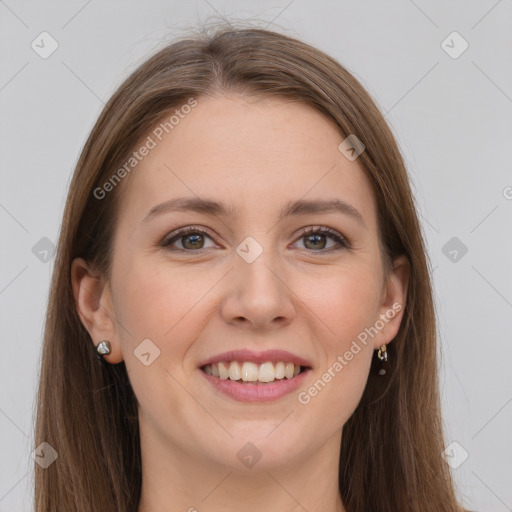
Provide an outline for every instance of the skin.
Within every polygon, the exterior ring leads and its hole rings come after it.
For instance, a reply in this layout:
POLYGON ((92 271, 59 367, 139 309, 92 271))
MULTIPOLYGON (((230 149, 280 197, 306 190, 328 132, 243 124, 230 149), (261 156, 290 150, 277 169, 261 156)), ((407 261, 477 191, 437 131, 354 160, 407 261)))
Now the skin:
POLYGON ((113 352, 104 359, 112 365, 124 360, 139 404, 143 482, 139 512, 187 510, 238 511, 242 502, 245 511, 343 511, 337 478, 342 427, 359 404, 375 350, 396 337, 404 310, 390 320, 306 406, 298 402, 297 393, 309 389, 366 328, 373 325, 395 303, 405 305, 408 275, 407 259, 398 257, 390 274, 384 275, 379 247, 376 204, 368 178, 358 160, 350 161, 337 149, 343 137, 332 122, 307 105, 278 99, 233 95, 198 99, 198 105, 147 155, 122 185, 120 213, 116 227, 110 281, 96 272, 80 257, 73 262, 72 278, 78 312, 95 345, 104 339, 110 340, 113 352), (312 370, 300 389, 274 402, 241 403, 217 392, 198 369, 198 363, 220 352, 244 348, 259 351, 274 348, 287 350, 311 361, 312 370), (169 212, 141 222, 153 206, 178 196, 206 197, 227 203, 237 213, 231 218, 191 212, 169 212), (365 224, 338 212, 301 215, 277 220, 282 207, 288 200, 341 198, 359 211, 365 224), (191 225, 206 228, 212 233, 200 239, 200 255, 185 235, 172 244, 182 252, 162 248, 159 243, 174 230, 191 225), (298 230, 307 226, 328 226, 349 240, 351 248, 333 251, 339 244, 328 235, 317 244, 298 230), (264 250, 253 263, 247 263, 235 250, 248 235, 254 238, 264 250), (160 355, 147 367, 133 353, 142 340, 149 338, 160 349, 160 355), (243 466, 236 454, 247 442, 253 443, 263 456, 251 469, 243 466))

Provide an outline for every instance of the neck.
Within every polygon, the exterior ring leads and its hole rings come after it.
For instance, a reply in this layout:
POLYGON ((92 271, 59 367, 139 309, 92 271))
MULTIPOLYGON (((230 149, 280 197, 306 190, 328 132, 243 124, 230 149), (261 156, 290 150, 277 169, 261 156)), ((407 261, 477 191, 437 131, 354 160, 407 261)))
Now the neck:
POLYGON ((164 440, 154 432, 141 432, 142 477, 142 491, 138 512, 172 512, 177 511, 200 512, 205 509, 211 512, 221 512, 239 511, 242 504, 244 512, 259 512, 263 510, 270 512, 288 512, 321 510, 325 512, 345 512, 339 493, 338 474, 339 452, 341 437, 339 432, 324 444, 302 458, 275 465, 264 462, 264 456, 251 468, 240 468, 219 464, 204 457, 200 459, 178 447, 169 445, 169 440, 164 440))

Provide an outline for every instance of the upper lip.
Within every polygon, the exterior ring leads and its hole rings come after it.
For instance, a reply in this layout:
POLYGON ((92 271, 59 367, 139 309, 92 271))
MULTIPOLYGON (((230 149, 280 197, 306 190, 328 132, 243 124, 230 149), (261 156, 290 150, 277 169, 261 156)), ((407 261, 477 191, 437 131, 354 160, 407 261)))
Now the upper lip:
POLYGON ((214 364, 223 361, 232 361, 253 362, 259 364, 267 362, 290 362, 298 366, 311 367, 311 363, 305 359, 287 351, 274 349, 256 352, 246 349, 238 350, 229 351, 215 355, 199 363, 199 367, 209 364, 214 364))

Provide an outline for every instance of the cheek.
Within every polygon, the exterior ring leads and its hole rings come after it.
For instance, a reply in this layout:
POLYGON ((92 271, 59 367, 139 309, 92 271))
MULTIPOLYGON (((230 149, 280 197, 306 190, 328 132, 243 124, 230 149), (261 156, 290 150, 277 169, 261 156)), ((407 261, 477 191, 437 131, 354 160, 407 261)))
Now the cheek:
POLYGON ((354 354, 349 350, 351 359, 347 359, 345 355, 347 351, 341 353, 333 359, 323 373, 298 397, 300 402, 306 409, 311 407, 309 414, 321 416, 321 428, 330 433, 338 431, 352 415, 361 400, 368 378, 372 352, 370 348, 362 346, 358 352, 354 354))
POLYGON ((168 338, 172 338, 175 330, 182 330, 187 324, 187 316, 193 316, 194 307, 208 288, 208 282, 204 282, 202 277, 195 276, 192 283, 190 273, 186 270, 174 269, 170 271, 157 264, 146 264, 142 258, 140 262, 135 261, 130 265, 120 265, 120 269, 115 287, 117 292, 116 309, 119 315, 123 319, 131 333, 146 337, 153 337, 163 343, 168 338))
POLYGON ((123 328, 118 329, 123 353, 127 366, 139 367, 140 363, 133 355, 143 340, 150 339, 160 351, 158 357, 151 366, 158 366, 169 371, 178 377, 188 370, 184 366, 187 360, 187 353, 191 348, 195 340, 199 338, 211 314, 211 292, 219 278, 214 272, 202 271, 196 267, 176 266, 172 267, 163 263, 156 263, 147 258, 135 259, 119 262, 117 279, 114 283, 116 312, 123 328))
POLYGON ((117 331, 120 339, 123 356, 132 386, 140 408, 152 417, 158 411, 172 411, 179 407, 180 389, 178 382, 183 382, 184 375, 183 362, 193 340, 197 338, 202 327, 197 321, 198 301, 208 288, 207 283, 195 282, 195 286, 190 286, 190 274, 175 269, 171 271, 151 263, 143 258, 118 261, 117 274, 112 276, 116 313, 121 326, 117 331), (150 353, 144 363, 144 353, 150 353))
POLYGON ((375 317, 372 313, 375 301, 374 296, 357 288, 352 293, 345 287, 344 291, 331 295, 332 301, 329 306, 327 302, 323 318, 325 323, 329 328, 321 328, 317 335, 321 340, 322 364, 310 386, 298 396, 299 403, 310 409, 307 414, 319 415, 322 419, 320 428, 331 433, 338 431, 352 415, 362 397, 368 378, 372 357, 374 356, 373 345, 365 330, 375 322, 375 317))
POLYGON ((343 352, 349 347, 352 340, 366 328, 374 324, 378 317, 381 291, 381 275, 374 269, 378 266, 357 264, 340 266, 323 276, 317 275, 306 280, 302 279, 301 294, 305 303, 320 321, 316 322, 318 330, 317 334, 322 335, 321 339, 326 340, 323 344, 329 354, 343 352))
POLYGON ((370 337, 365 330, 374 325, 378 317, 378 310, 381 289, 380 276, 371 266, 361 266, 357 268, 347 266, 331 274, 329 279, 316 281, 318 285, 314 294, 309 293, 307 304, 321 321, 316 322, 316 335, 321 356, 322 366, 318 370, 317 378, 312 384, 299 398, 299 402, 307 408, 315 409, 322 415, 328 430, 335 431, 351 416, 362 396, 367 380, 373 355, 373 344, 370 337))

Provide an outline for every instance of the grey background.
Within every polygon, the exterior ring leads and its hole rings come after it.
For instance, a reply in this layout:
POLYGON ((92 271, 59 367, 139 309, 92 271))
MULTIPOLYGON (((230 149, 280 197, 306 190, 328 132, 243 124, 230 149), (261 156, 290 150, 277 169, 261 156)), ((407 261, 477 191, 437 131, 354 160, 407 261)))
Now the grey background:
MULTIPOLYGON (((442 398, 447 445, 457 441, 451 459, 459 494, 468 508, 484 512, 512 510, 512 399, 511 354, 512 282, 511 263, 512 175, 510 162, 512 137, 512 4, 510 0, 454 1, 399 0, 393 1, 205 1, 28 1, 0 0, 0 105, 2 113, 0 125, 0 224, 1 228, 0 315, 2 330, 0 366, 0 512, 32 510, 33 405, 38 373, 42 329, 53 259, 43 250, 57 239, 67 187, 82 146, 104 103, 127 74, 165 41, 214 16, 226 16, 231 20, 257 19, 260 24, 299 37, 331 54, 359 78, 379 104, 398 139, 411 175, 432 265, 439 325, 442 398), (44 60, 30 45, 45 30, 59 43, 56 51, 44 60), (441 43, 456 30, 470 45, 457 59, 448 55, 441 43), (456 236, 457 260, 447 242, 456 236), (468 249, 462 257, 461 243, 468 249)), ((462 46, 451 38, 445 43, 457 50, 462 46)))

